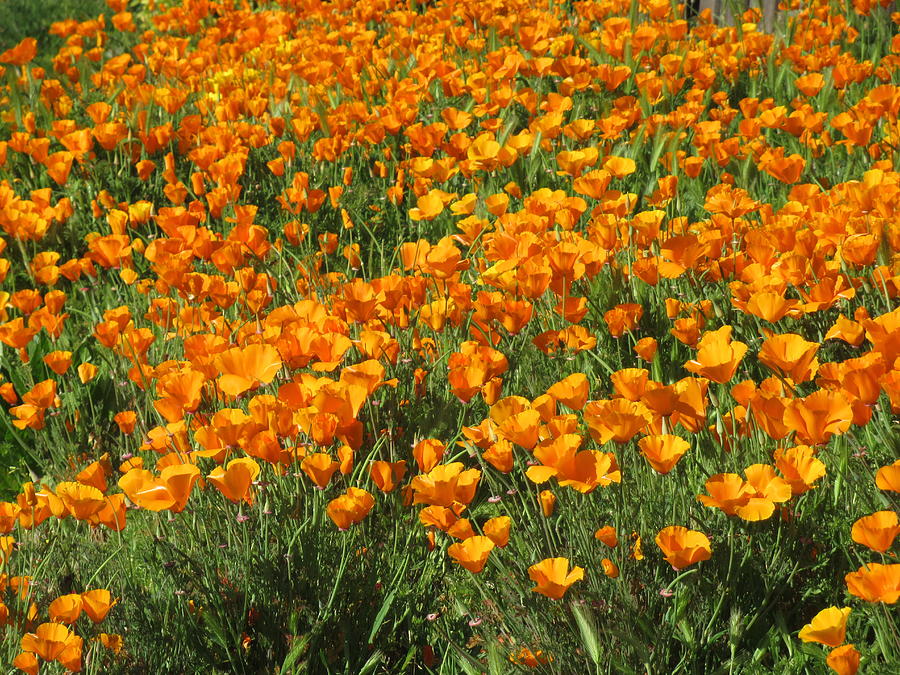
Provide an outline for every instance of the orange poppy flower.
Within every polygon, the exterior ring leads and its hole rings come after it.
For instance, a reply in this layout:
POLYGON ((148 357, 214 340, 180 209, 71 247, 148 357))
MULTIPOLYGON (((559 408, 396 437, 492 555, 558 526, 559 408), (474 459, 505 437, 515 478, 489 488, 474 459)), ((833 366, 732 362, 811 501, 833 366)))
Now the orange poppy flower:
POLYGON ((604 573, 608 578, 615 579, 619 577, 620 572, 618 566, 611 560, 607 558, 603 558, 601 561, 601 565, 604 573))
POLYGON ((445 465, 439 464, 426 474, 417 476, 412 479, 411 486, 413 493, 413 502, 417 504, 429 504, 454 508, 459 514, 474 497, 482 473, 476 469, 464 469, 464 465, 460 461, 445 465))
POLYGON ((837 647, 843 643, 846 635, 846 623, 852 608, 846 607, 842 608, 830 607, 821 611, 807 624, 799 631, 799 638, 805 642, 816 642, 831 647, 837 647))
POLYGON ((861 518, 854 522, 851 531, 851 536, 854 542, 861 544, 877 552, 884 553, 890 549, 895 539, 900 532, 897 513, 893 511, 879 511, 861 518))
POLYGON ((780 335, 773 335, 765 340, 758 355, 760 362, 775 372, 789 378, 798 383, 811 380, 817 372, 819 365, 816 354, 820 344, 806 341, 800 335, 789 333, 780 335))
POLYGON ((618 544, 618 539, 616 529, 612 526, 604 526, 596 531, 594 535, 596 539, 600 540, 603 543, 611 548, 616 548, 618 544))
POLYGON ((643 394, 646 389, 649 378, 649 373, 646 369, 640 368, 627 368, 615 372, 610 375, 610 380, 615 390, 617 395, 630 401, 637 401, 641 400, 643 394))
POLYGON ((64 624, 53 622, 40 624, 34 633, 26 633, 21 639, 21 650, 28 652, 32 652, 45 661, 54 661, 60 656, 75 636, 64 624))
POLYGON ((824 77, 821 73, 815 72, 799 77, 795 81, 795 85, 802 94, 808 97, 814 97, 823 87, 825 82, 824 77))
POLYGON ((105 505, 105 499, 103 493, 97 488, 73 482, 64 482, 57 485, 56 494, 71 514, 77 519, 86 520, 103 509, 105 505))
POLYGON ((58 375, 62 375, 70 368, 72 361, 72 353, 68 351, 54 351, 44 356, 43 360, 51 369, 55 373, 58 375))
POLYGON ((82 597, 78 594, 68 594, 56 598, 49 606, 48 610, 51 621, 70 625, 76 622, 82 612, 82 597))
POLYGON ((406 461, 402 460, 395 462, 379 461, 373 461, 370 467, 370 475, 377 488, 384 492, 391 492, 395 489, 406 474, 406 461))
POLYGON ((853 346, 860 346, 865 338, 865 331, 861 324, 846 317, 841 313, 835 322, 827 332, 823 338, 823 342, 830 339, 839 339, 853 346))
POLYGON ((815 482, 826 474, 826 467, 824 463, 815 457, 815 451, 808 446, 801 445, 784 450, 775 450, 774 457, 776 466, 787 481, 791 485, 792 494, 797 495, 802 494, 813 488, 815 482))
POLYGON ((882 467, 876 472, 876 484, 879 489, 889 491, 900 493, 900 460, 896 460, 894 464, 882 467))
POLYGON ((95 365, 88 363, 83 363, 78 366, 77 370, 79 378, 82 384, 86 384, 95 378, 98 371, 98 369, 95 365))
POLYGON ((570 561, 566 558, 561 557, 545 559, 529 567, 528 571, 530 579, 537 584, 532 590, 552 599, 560 599, 574 583, 583 579, 584 575, 584 569, 576 566, 569 570, 570 561))
POLYGON ((32 37, 26 37, 18 43, 0 54, 0 63, 3 63, 15 66, 23 66, 33 60, 37 53, 37 40, 32 37))
POLYGON ((301 463, 301 469, 315 484, 320 489, 325 489, 330 481, 332 476, 339 469, 339 463, 334 460, 328 453, 315 453, 305 456, 301 463))
POLYGON ((252 485, 259 473, 260 467, 253 459, 246 457, 232 459, 225 468, 218 465, 206 478, 221 491, 226 498, 235 503, 243 501, 252 506, 254 499, 252 485))
POLYGON ((536 410, 530 408, 507 417, 502 421, 497 429, 497 434, 503 438, 525 449, 531 449, 538 443, 541 419, 540 413, 536 410))
POLYGON ((513 446, 507 439, 499 439, 497 442, 489 446, 481 456, 496 469, 503 473, 508 473, 512 471, 514 464, 513 446))
POLYGON ((340 530, 346 530, 353 524, 359 523, 368 515, 375 503, 374 496, 361 488, 349 487, 346 493, 330 501, 326 508, 326 513, 340 530))
POLYGON ((136 425, 137 417, 135 411, 128 410, 126 411, 121 411, 114 416, 113 420, 117 425, 123 434, 129 435, 133 432, 136 425))
POLYGON ((833 671, 839 675, 855 675, 859 667, 861 658, 859 651, 855 648, 853 644, 847 644, 836 648, 831 651, 826 659, 826 663, 833 671))
POLYGON ((39 671, 39 662, 36 654, 26 651, 20 653, 13 659, 12 664, 14 667, 29 675, 38 675, 39 671))
POLYGON ((499 516, 490 519, 484 523, 483 530, 485 535, 498 547, 502 548, 506 546, 509 541, 511 522, 511 518, 507 516, 499 516))
POLYGON ((609 400, 598 400, 588 402, 584 409, 584 418, 589 428, 591 436, 597 443, 604 444, 611 440, 620 443, 627 443, 640 431, 646 427, 652 420, 652 415, 643 403, 620 398, 609 400))
POLYGON ((551 490, 542 490, 537 497, 540 504, 542 513, 545 518, 551 518, 554 512, 557 499, 556 495, 551 490))
POLYGON ((96 589, 81 593, 82 605, 84 612, 90 619, 93 623, 97 624, 103 621, 117 601, 113 599, 109 590, 103 589, 96 589))
POLYGON ((785 408, 783 421, 788 428, 794 431, 798 440, 805 444, 813 445, 824 444, 835 434, 841 434, 849 429, 853 416, 853 410, 846 397, 840 392, 821 389, 803 398, 795 399, 785 408))
POLYGON ((649 362, 653 361, 655 355, 657 350, 658 344, 657 340, 651 337, 645 337, 638 340, 634 347, 635 352, 642 360, 649 362))
POLYGON ((869 602, 883 602, 887 604, 895 604, 900 596, 900 564, 883 565, 876 563, 869 563, 860 567, 857 571, 846 575, 845 580, 850 593, 869 602))
POLYGON ((476 574, 481 572, 486 564, 490 553, 495 546, 491 538, 484 536, 471 536, 463 541, 452 544, 448 549, 448 554, 454 561, 471 572, 476 574))
POLYGON ((573 410, 581 410, 586 403, 589 392, 589 384, 586 376, 582 373, 575 373, 552 385, 546 393, 558 402, 562 403, 573 410))
POLYGON ((639 439, 638 444, 642 453, 654 470, 661 474, 666 474, 671 471, 680 459, 690 448, 690 443, 679 437, 669 434, 648 436, 639 439))
POLYGON ((685 363, 685 368, 691 372, 718 383, 725 383, 732 379, 740 362, 746 353, 748 348, 747 344, 731 340, 732 327, 726 325, 716 331, 706 332, 698 343, 698 350, 696 358, 685 363))
POLYGON ((578 450, 583 440, 579 434, 564 434, 556 438, 543 441, 534 449, 534 455, 543 464, 529 467, 525 475, 533 482, 540 484, 555 476, 561 486, 569 486, 582 493, 589 493, 599 486, 604 487, 621 481, 621 475, 615 457, 612 453, 604 453, 594 450, 578 450))
POLYGON ((416 444, 413 449, 413 455, 421 473, 427 473, 439 464, 444 455, 446 447, 444 443, 436 439, 423 439, 416 444))
POLYGON ((663 551, 665 559, 677 570, 701 561, 708 560, 711 556, 711 546, 708 537, 701 532, 690 530, 681 526, 669 526, 660 531, 655 538, 656 545, 663 551))
MULTIPOLYGON (((152 472, 138 468, 132 468, 120 478, 118 484, 130 501, 139 507, 153 511, 160 511, 169 509, 176 503, 173 496, 162 482, 155 477, 152 472)), ((199 475, 199 469, 193 468, 199 475)))
POLYGON ((619 304, 604 314, 604 320, 607 324, 611 336, 615 338, 621 337, 626 332, 633 332, 637 327, 639 322, 643 315, 643 306, 633 303, 619 304))
POLYGON ((282 362, 276 349, 270 345, 252 344, 245 347, 235 347, 224 351, 217 355, 213 362, 220 375, 217 381, 220 389, 227 394, 235 397, 262 384, 269 384, 281 368, 282 362))

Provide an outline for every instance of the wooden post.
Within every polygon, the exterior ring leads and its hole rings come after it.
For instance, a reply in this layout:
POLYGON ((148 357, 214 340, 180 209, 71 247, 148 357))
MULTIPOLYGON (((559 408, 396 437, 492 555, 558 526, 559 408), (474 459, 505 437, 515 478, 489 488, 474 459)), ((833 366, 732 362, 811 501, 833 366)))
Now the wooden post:
POLYGON ((768 33, 772 33, 774 30, 775 17, 777 8, 777 0, 761 0, 763 12, 763 28, 768 33))

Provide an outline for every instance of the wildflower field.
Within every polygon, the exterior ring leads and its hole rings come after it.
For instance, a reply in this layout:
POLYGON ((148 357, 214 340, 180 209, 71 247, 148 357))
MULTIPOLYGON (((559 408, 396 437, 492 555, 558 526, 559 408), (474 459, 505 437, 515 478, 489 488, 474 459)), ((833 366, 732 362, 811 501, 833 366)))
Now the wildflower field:
POLYGON ((664 0, 219 0, 0 0, 0 665, 5 672, 166 673, 899 673, 900 669, 900 429, 900 15, 889 1, 783 0, 771 27, 758 7, 718 17, 664 0))

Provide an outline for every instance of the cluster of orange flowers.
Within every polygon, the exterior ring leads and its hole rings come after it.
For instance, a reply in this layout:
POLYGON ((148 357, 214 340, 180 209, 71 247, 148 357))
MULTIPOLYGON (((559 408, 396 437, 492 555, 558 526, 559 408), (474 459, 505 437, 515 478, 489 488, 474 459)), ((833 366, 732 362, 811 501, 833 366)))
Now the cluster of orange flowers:
MULTIPOLYGON (((424 505, 419 515, 433 548, 436 530, 450 535, 449 557, 475 574, 510 540, 511 517, 467 518, 486 470, 589 493, 628 480, 617 459, 635 447, 655 472, 668 475, 707 431, 728 451, 758 436, 771 440, 772 461, 709 477, 698 501, 747 521, 765 520, 827 476, 828 443, 879 415, 900 414, 900 289, 900 173, 894 172, 894 150, 900 137, 900 88, 890 78, 900 62, 900 38, 876 64, 830 45, 859 38, 844 16, 820 1, 798 8, 806 27, 782 45, 756 27, 751 9, 741 27, 717 27, 705 14, 693 27, 662 0, 631 1, 576 2, 568 14, 551 2, 447 0, 414 12, 398 0, 286 1, 254 11, 246 3, 185 0, 135 18, 124 0, 108 0, 113 18, 55 23, 51 32, 63 41, 49 71, 34 65, 36 42, 30 38, 0 55, 0 77, 33 102, 3 118, 13 132, 0 142, 0 168, 31 173, 34 190, 0 179, 0 256, 16 241, 23 266, 12 276, 32 287, 0 292, 0 339, 23 365, 39 357, 55 376, 26 388, 0 384, 14 427, 39 434, 56 417, 71 430, 80 422, 57 391, 73 387, 73 355, 89 351, 109 365, 77 364, 80 383, 124 373, 133 394, 152 402, 152 409, 110 411, 123 445, 136 451, 117 468, 104 456, 53 487, 27 484, 14 502, 0 503, 0 532, 35 527, 52 515, 122 530, 128 507, 180 513, 197 490, 212 486, 239 508, 252 508, 261 476, 284 476, 296 464, 313 488, 343 490, 327 503, 327 515, 341 531, 362 521, 395 493, 405 506, 424 505), (464 405, 488 405, 488 418, 460 430, 479 467, 445 459, 445 442, 420 429, 409 457, 381 450, 367 419, 387 387, 414 400, 445 391, 464 405), (572 372, 533 398, 507 392, 513 343, 555 359, 591 357, 601 336, 626 341, 646 367, 608 368, 608 379, 572 372), (89 211, 65 193, 109 160, 160 195, 159 201, 122 201, 114 186, 94 187, 89 211), (771 50, 789 74, 792 100, 730 96, 728 88, 742 76, 763 77, 771 50), (108 285, 129 301, 86 317, 75 284, 108 285), (56 233, 77 220, 94 223, 73 258, 49 248, 56 233), (864 157, 865 174, 833 185, 817 172, 821 162, 864 157), (841 313, 818 342, 803 325, 849 307, 864 292, 885 302, 841 313), (759 176, 786 196, 780 205, 755 199, 734 167, 759 176), (375 260, 394 216, 405 232, 441 232, 431 239, 404 235, 380 269, 375 260), (668 334, 647 335, 648 291, 664 294, 668 334), (108 54, 110 32, 131 33, 147 26, 128 52, 108 54), (826 341, 841 341, 855 357, 819 362, 826 341), (595 288, 612 283, 626 295, 599 307, 595 288), (717 177, 692 211, 684 196, 717 177), (733 383, 740 370, 758 368, 769 377, 733 383), (759 326, 761 346, 737 325, 759 326), (260 194, 259 184, 275 186, 275 199, 260 194), (662 365, 685 371, 668 378, 662 365), (356 195, 377 195, 360 207, 356 195)), ((32 673, 38 660, 80 663, 80 644, 58 617, 26 636, 17 666, 32 673)), ((900 565, 871 563, 846 576, 849 592, 865 600, 895 603, 900 595, 900 565)), ((673 524, 655 536, 666 561, 677 570, 712 557, 708 535, 673 524)), ((529 567, 535 592, 558 599, 586 572, 562 556, 529 567)), ((879 511, 853 524, 852 540, 886 554, 900 531, 895 511, 879 511)), ((900 463, 879 470, 877 487, 900 492, 900 463)), ((542 512, 552 514, 555 495, 543 491, 542 512)), ((8 257, 0 259, 0 283, 11 278, 8 257)), ((602 560, 607 577, 620 574, 612 560, 602 560)))
MULTIPOLYGON (((39 672, 40 661, 51 662, 56 661, 70 672, 80 672, 82 668, 83 639, 70 628, 75 625, 82 614, 88 617, 94 626, 103 622, 116 602, 108 589, 97 589, 59 596, 50 602, 47 608, 49 620, 38 625, 39 607, 33 600, 32 579, 26 576, 9 577, 5 571, 0 577, 0 594, 5 594, 9 589, 13 594, 16 602, 11 607, 0 600, 0 626, 13 626, 26 631, 21 640, 21 651, 14 659, 12 665, 24 672, 35 675, 39 672)), ((122 637, 117 634, 100 633, 96 638, 105 647, 117 654, 122 648, 122 637)), ((0 537, 0 558, 4 566, 8 565, 15 543, 12 537, 0 537)))

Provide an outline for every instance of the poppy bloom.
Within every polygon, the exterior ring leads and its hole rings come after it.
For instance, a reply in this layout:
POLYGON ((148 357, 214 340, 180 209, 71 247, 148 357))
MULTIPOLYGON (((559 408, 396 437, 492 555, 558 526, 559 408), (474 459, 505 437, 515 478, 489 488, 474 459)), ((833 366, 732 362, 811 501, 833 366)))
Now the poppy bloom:
POLYGON ((414 503, 419 503, 459 508, 458 514, 473 498, 482 473, 476 469, 464 469, 464 465, 460 462, 455 462, 447 465, 438 465, 427 474, 419 475, 413 478, 411 484, 414 503))
POLYGON ((847 620, 852 609, 848 607, 841 608, 830 607, 821 611, 807 624, 799 631, 799 638, 805 642, 816 642, 831 647, 836 647, 842 644, 845 638, 847 620))
POLYGON ((607 558, 603 558, 601 561, 601 565, 603 569, 605 575, 609 578, 613 579, 618 578, 620 572, 618 566, 611 560, 607 558))
POLYGON ((854 542, 858 543, 878 552, 883 553, 890 549, 895 539, 900 532, 897 513, 893 511, 879 511, 859 519, 851 527, 851 536, 854 542))
POLYGON ((853 644, 847 644, 833 649, 829 654, 826 660, 827 665, 838 675, 855 675, 859 667, 861 657, 859 651, 855 648, 853 644))
POLYGON ((76 622, 82 612, 82 599, 80 594, 68 594, 56 598, 50 605, 48 609, 49 614, 52 621, 70 625, 76 622))
POLYGON ((21 650, 35 654, 45 661, 54 661, 60 656, 75 636, 65 625, 55 622, 41 623, 34 633, 26 633, 21 639, 21 650))
POLYGON ((670 434, 649 436, 639 439, 638 444, 642 453, 654 470, 661 474, 666 474, 671 471, 680 459, 690 448, 690 444, 682 438, 670 434))
POLYGON ((276 349, 272 345, 252 344, 245 347, 235 347, 222 352, 216 356, 213 363, 220 374, 217 382, 222 391, 231 396, 236 396, 261 384, 269 384, 281 368, 282 362, 276 349))
POLYGON ((850 573, 845 576, 845 582, 850 593, 869 602, 883 602, 887 604, 895 604, 900 596, 900 564, 883 565, 878 563, 870 563, 862 566, 855 572, 850 573))
POLYGON ((371 510, 375 502, 374 497, 366 491, 360 488, 350 487, 345 494, 330 501, 326 508, 326 513, 340 530, 346 530, 353 524, 361 522, 371 510))
POLYGON ((618 544, 618 540, 616 530, 613 526, 604 526, 596 531, 594 537, 611 548, 616 548, 618 544))
POLYGON ((72 362, 72 353, 69 351, 55 351, 44 356, 43 361, 58 375, 63 375, 68 369, 72 362))
POLYGON ((96 589, 85 592, 81 594, 82 606, 84 612, 95 625, 103 621, 117 601, 113 599, 109 590, 105 589, 96 589))
POLYGON ((83 363, 78 366, 77 370, 79 378, 82 384, 85 384, 94 379, 98 371, 97 366, 89 363, 83 363))
POLYGON ((562 557, 545 559, 529 567, 528 571, 530 579, 537 584, 532 590, 553 599, 561 599, 571 585, 584 578, 584 569, 576 566, 569 570, 569 559, 562 557))
POLYGON ((549 518, 553 515, 557 499, 555 494, 549 490, 542 490, 539 494, 539 500, 544 517, 549 518))
POLYGON ((38 675, 39 671, 39 662, 35 653, 23 651, 14 658, 12 665, 28 675, 38 675))
POLYGON ((579 434, 564 434, 558 437, 544 441, 535 448, 534 455, 543 464, 529 467, 526 473, 528 480, 540 484, 555 476, 561 486, 569 486, 582 493, 589 493, 599 486, 604 487, 621 482, 621 475, 615 456, 611 453, 604 453, 594 450, 578 450, 583 440, 579 434))
POLYGON ((440 462, 443 457, 446 447, 444 443, 436 439, 423 439, 416 444, 413 449, 413 455, 421 473, 426 473, 432 470, 440 462))
POLYGON ((819 363, 815 356, 819 347, 818 343, 805 341, 800 335, 789 333, 787 334, 770 336, 763 344, 758 355, 760 362, 775 372, 790 378, 795 382, 805 382, 812 379, 819 367, 819 363))
POLYGON ((611 440, 620 443, 627 443, 640 431, 646 427, 652 420, 652 414, 642 402, 629 400, 624 398, 618 398, 610 400, 598 400, 588 402, 584 409, 584 417, 592 437, 597 443, 604 444, 611 440))
POLYGON ((774 454, 775 462, 777 468, 788 482, 794 495, 803 494, 814 487, 814 483, 826 474, 826 465, 820 460, 815 457, 815 451, 808 446, 803 445, 783 450, 776 450, 774 454))
POLYGON ((78 520, 86 520, 104 508, 105 500, 103 493, 98 488, 71 482, 64 482, 57 485, 56 493, 71 514, 78 520))
POLYGON ((853 416, 853 410, 845 395, 838 391, 820 389, 805 397, 792 400, 784 412, 784 424, 796 433, 796 437, 803 443, 813 445, 826 443, 834 434, 842 434, 849 429, 853 416))
POLYGON ((725 383, 732 379, 740 362, 746 353, 748 348, 747 344, 731 340, 732 327, 726 325, 716 331, 706 332, 698 343, 698 350, 696 358, 685 363, 685 368, 691 372, 718 383, 725 383))
POLYGON ((18 66, 23 66, 33 60, 37 53, 37 40, 32 37, 27 37, 9 49, 0 54, 0 63, 18 66))
POLYGON ((876 474, 876 484, 879 489, 889 491, 900 493, 900 460, 896 460, 892 465, 881 467, 876 474))
POLYGON ((379 460, 373 462, 370 466, 370 475, 377 488, 384 492, 390 492, 394 490, 403 478, 406 472, 406 460, 401 460, 393 463, 379 460))
POLYGON ((252 506, 254 499, 252 484, 258 475, 260 470, 259 464, 249 457, 232 459, 225 468, 218 465, 206 478, 221 491, 226 498, 235 503, 243 501, 252 506))
POLYGON ((486 564, 490 553, 495 546, 494 542, 488 536, 471 536, 463 541, 451 545, 448 549, 448 553, 453 560, 469 571, 476 574, 481 572, 486 564))
POLYGON ((493 466, 494 468, 503 473, 508 473, 512 471, 514 465, 513 446, 507 439, 499 439, 497 442, 488 447, 482 455, 483 459, 493 466))
POLYGON ((586 376, 582 373, 575 373, 552 385, 546 393, 558 402, 562 403, 573 410, 581 410, 586 403, 589 392, 589 384, 586 376))
POLYGON ((511 518, 507 516, 499 516, 490 519, 484 523, 483 530, 486 536, 491 539, 496 546, 503 548, 508 544, 509 540, 511 522, 511 518))
POLYGON ((634 347, 635 353, 642 359, 648 362, 652 361, 656 353, 658 346, 657 340, 651 337, 645 337, 638 340, 634 347))
POLYGON ((656 545, 663 551, 665 559, 677 570, 701 561, 708 560, 711 556, 711 546, 708 537, 701 532, 690 530, 681 526, 669 526, 660 531, 655 538, 656 545))
POLYGON ((320 489, 324 489, 330 481, 332 476, 339 467, 339 463, 334 460, 328 453, 315 453, 305 456, 301 463, 301 469, 315 484, 320 489))

